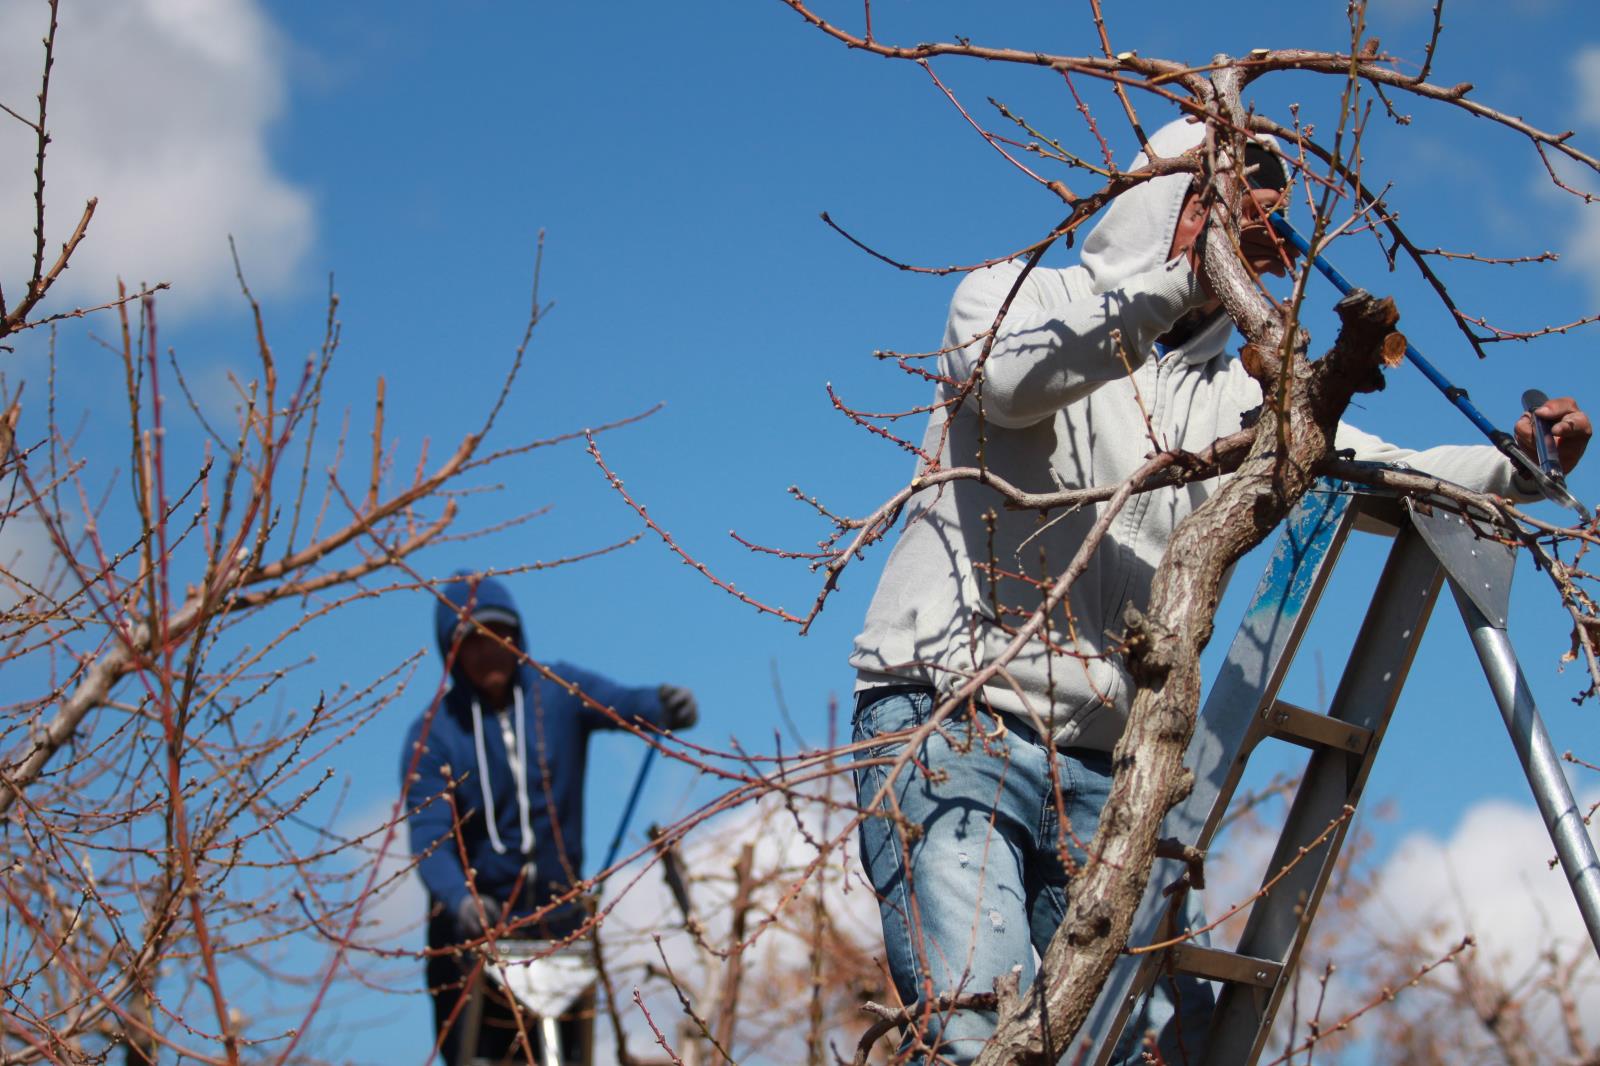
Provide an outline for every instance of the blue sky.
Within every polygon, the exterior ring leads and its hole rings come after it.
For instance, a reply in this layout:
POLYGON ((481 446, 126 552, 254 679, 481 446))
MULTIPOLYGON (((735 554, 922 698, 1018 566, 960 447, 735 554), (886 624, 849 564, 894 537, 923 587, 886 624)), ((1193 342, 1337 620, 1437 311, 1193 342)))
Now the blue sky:
MULTIPOLYGON (((294 360, 318 344, 329 271, 335 273, 345 340, 329 398, 365 434, 375 375, 387 379, 389 432, 408 471, 426 437, 436 454, 473 426, 492 397, 523 327, 537 232, 546 231, 543 295, 556 305, 539 330, 496 444, 543 437, 665 405, 659 415, 602 440, 607 461, 682 545, 751 595, 803 612, 818 585, 800 564, 750 556, 726 535, 803 550, 827 531, 785 492, 793 484, 846 514, 865 512, 910 474, 909 459, 832 411, 825 382, 859 408, 895 411, 926 401, 925 386, 870 358, 873 349, 934 347, 954 280, 899 274, 850 247, 817 219, 822 210, 894 257, 931 266, 980 260, 1025 245, 1061 217, 1060 205, 984 146, 918 68, 846 51, 773 0, 663 4, 186 3, 140 0, 117 9, 66 4, 59 55, 51 226, 66 228, 74 202, 98 193, 102 212, 58 302, 103 300, 111 276, 174 282, 161 307, 165 334, 213 414, 228 413, 227 369, 250 366, 251 334, 225 258, 232 232, 281 356, 294 360)), ((702 697, 701 742, 770 751, 778 720, 773 677, 809 743, 828 737, 827 707, 852 685, 843 657, 872 588, 881 554, 852 569, 811 636, 756 613, 710 586, 649 538, 624 553, 515 580, 537 655, 582 663, 628 681, 687 683, 702 697)), ((1373 122, 1367 181, 1383 185, 1418 243, 1507 255, 1565 252, 1559 265, 1448 270, 1463 306, 1511 328, 1579 318, 1600 304, 1595 212, 1551 191, 1532 152, 1486 123, 1403 99, 1412 127, 1373 122)), ((1449 607, 1442 604, 1368 791, 1396 811, 1375 829, 1380 860, 1413 832, 1449 839, 1474 805, 1493 798, 1527 807, 1526 788, 1449 607)), ((1435 80, 1473 80, 1475 98, 1600 143, 1600 18, 1585 0, 1452 6, 1435 80)), ((512 531, 424 556, 424 573, 552 559, 624 538, 640 527, 580 448, 571 445, 507 463, 493 493, 463 501, 467 528, 549 505, 550 513, 512 531)), ((1590 332, 1496 348, 1478 363, 1406 269, 1389 277, 1368 245, 1339 250, 1345 272, 1400 299, 1406 332, 1496 420, 1509 424, 1523 387, 1599 401, 1590 332)), ((1259 46, 1344 47, 1350 35, 1341 4, 1233 4, 1227 17, 1189 3, 1153 2, 1107 12, 1114 48, 1193 61, 1259 46)), ((880 37, 907 42, 966 34, 978 42, 1083 54, 1096 48, 1086 6, 879 2, 872 8, 880 37)), ((370 679, 431 640, 425 598, 367 611, 295 652, 316 656, 283 690, 286 703, 310 706, 318 691, 370 679)), ((1522 569, 1513 627, 1558 744, 1595 754, 1594 705, 1572 708, 1578 677, 1555 672, 1565 630, 1535 572, 1522 569)), ((976 114, 994 94, 1046 129, 1088 146, 1061 84, 1041 74, 949 60, 936 69, 976 114)), ((1403 445, 1472 440, 1470 427, 1404 368, 1352 420, 1403 445)), ((399 738, 415 706, 395 705, 335 757, 350 818, 393 795, 399 738)), ((112 327, 100 319, 62 331, 62 408, 115 413, 96 376, 110 365, 91 337, 112 327)), ((589 851, 603 850, 640 753, 625 740, 600 741, 590 782, 589 851)), ((17 275, 29 174, 6 130, 0 270, 17 275)), ((1417 0, 1374 2, 1371 29, 1408 62, 1420 59, 1430 5, 1417 0)), ((13 8, 2 16, 6 101, 22 97, 40 12, 13 8)), ((1258 102, 1281 119, 1292 101, 1323 122, 1336 89, 1327 79, 1287 74, 1263 89, 1258 102)), ((666 821, 709 793, 682 767, 664 766, 651 786, 649 820, 666 821)), ((423 1000, 361 1003, 352 1009, 393 1020, 380 1038, 413 1049, 424 1032, 423 1000)), ((127 453, 113 418, 95 417, 83 437, 92 477, 108 478, 127 453)), ((1331 692, 1362 592, 1332 604, 1320 647, 1331 692)), ((29 338, 0 370, 42 392, 40 339, 29 338)), ((1217 631, 1223 648, 1259 567, 1246 560, 1217 631)), ((1101 97, 1093 98, 1123 160, 1134 142, 1101 97)), ((1311 328, 1326 342, 1331 291, 1313 286, 1311 328)), ((1572 479, 1580 497, 1600 500, 1599 460, 1572 479)), ((1305 670, 1290 696, 1315 704, 1316 681, 1305 670)), ((199 434, 177 433, 174 446, 195 455, 199 434)), ((835 4, 827 13, 855 25, 856 8, 835 4)))

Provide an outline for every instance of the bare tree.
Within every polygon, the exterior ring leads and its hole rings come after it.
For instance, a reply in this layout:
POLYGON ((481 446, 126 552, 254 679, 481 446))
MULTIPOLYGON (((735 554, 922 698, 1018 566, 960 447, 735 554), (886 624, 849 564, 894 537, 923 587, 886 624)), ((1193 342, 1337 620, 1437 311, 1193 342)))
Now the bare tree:
MULTIPOLYGON (((175 354, 164 354, 157 325, 157 286, 118 293, 102 307, 43 313, 44 299, 83 240, 91 240, 92 199, 51 263, 47 253, 46 172, 57 2, 40 7, 45 33, 36 112, 5 111, 35 133, 34 252, 18 298, 0 308, 0 339, 45 335, 51 373, 45 382, 9 382, 0 420, 0 472, 9 491, 1 521, 41 545, 0 563, 0 655, 10 684, 0 724, 0 837, 4 842, 4 920, 0 938, 0 1062, 101 1062, 120 1043, 129 1062, 303 1060, 331 988, 388 956, 366 944, 373 906, 408 874, 397 815, 352 840, 326 829, 330 756, 397 698, 440 693, 445 677, 409 658, 382 674, 304 699, 289 686, 307 660, 292 649, 336 636, 341 620, 362 604, 436 586, 416 558, 428 547, 485 533, 460 527, 460 497, 512 457, 578 436, 488 444, 541 312, 537 260, 526 332, 508 360, 502 389, 442 456, 404 449, 385 424, 385 382, 378 377, 364 441, 323 406, 341 341, 337 298, 330 292, 321 346, 303 359, 284 360, 241 270, 238 285, 254 321, 254 372, 235 378, 237 420, 216 425, 192 397, 175 354), (110 324, 126 438, 121 455, 84 451, 56 396, 56 322, 95 313, 110 324), (185 420, 201 431, 203 448, 185 449, 173 427, 185 420)), ((524 572, 571 561, 552 559, 511 568, 524 572)))
MULTIPOLYGON (((824 11, 806 0, 782 0, 808 25, 847 48, 918 67, 979 136, 983 150, 1000 153, 1019 177, 1059 197, 1067 216, 1021 249, 997 249, 994 259, 958 267, 922 267, 880 251, 823 216, 847 240, 895 269, 941 276, 1017 260, 1023 267, 993 322, 962 345, 978 353, 965 379, 940 370, 942 351, 874 353, 936 389, 934 403, 901 412, 865 412, 832 395, 835 408, 876 437, 916 456, 916 474, 861 518, 835 514, 825 503, 790 490, 831 526, 817 549, 750 548, 803 562, 821 576, 821 590, 808 608, 794 610, 768 603, 717 578, 625 492, 624 497, 670 549, 751 607, 809 629, 848 568, 888 534, 916 495, 966 480, 988 489, 996 507, 1035 512, 1043 522, 1076 508, 1097 507, 1094 528, 1071 560, 1051 559, 1042 578, 1028 578, 1032 601, 993 604, 982 622, 1005 631, 1010 643, 945 689, 929 722, 909 734, 889 769, 890 782, 931 734, 969 713, 984 686, 1012 684, 1007 667, 1020 655, 1072 647, 1056 630, 1071 627, 1069 591, 1121 511, 1138 495, 1225 475, 1222 487, 1175 532, 1145 602, 1105 644, 1125 662, 1139 689, 1116 754, 1117 779, 1084 867, 1075 873, 1070 908, 1044 959, 1033 995, 999 992, 1000 1028, 978 1061, 1050 1063, 1068 1047, 1120 951, 1151 868, 1163 815, 1190 788, 1180 761, 1193 729, 1201 685, 1199 666, 1227 568, 1270 533, 1319 476, 1330 475, 1486 515, 1489 534, 1527 546, 1551 578, 1554 605, 1572 620, 1571 658, 1582 660, 1587 678, 1579 701, 1592 697, 1600 677, 1591 573, 1582 564, 1597 530, 1546 522, 1508 500, 1399 471, 1376 471, 1343 461, 1333 452, 1333 429, 1355 394, 1379 388, 1406 348, 1394 303, 1362 293, 1338 304, 1339 334, 1318 356, 1300 315, 1310 296, 1311 262, 1300 261, 1287 299, 1270 294, 1240 255, 1246 143, 1275 137, 1292 172, 1292 199, 1310 212, 1310 246, 1320 253, 1343 241, 1372 241, 1416 271, 1453 319, 1465 346, 1482 356, 1498 343, 1526 341, 1591 325, 1600 315, 1508 328, 1460 306, 1449 285, 1456 271, 1550 261, 1548 253, 1508 256, 1443 248, 1472 234, 1416 235, 1387 205, 1383 159, 1368 159, 1363 147, 1373 123, 1411 124, 1402 104, 1471 114, 1541 162, 1554 188, 1586 204, 1594 199, 1563 175, 1600 173, 1600 161, 1568 132, 1549 130, 1474 98, 1470 84, 1436 84, 1431 71, 1443 28, 1443 4, 1437 4, 1420 65, 1408 65, 1366 35, 1364 4, 1351 4, 1349 50, 1257 49, 1200 63, 1156 58, 1113 44, 1097 1, 1086 16, 1102 45, 1099 55, 1066 55, 968 40, 900 44, 875 34, 871 2, 824 11), (987 466, 948 467, 937 445, 918 444, 896 428, 900 420, 985 401, 984 369, 1014 298, 1047 249, 1066 242, 1111 200, 1152 177, 1192 173, 1210 210, 1202 263, 1206 281, 1246 339, 1241 358, 1266 399, 1254 424, 1199 449, 1177 450, 1151 432, 1149 460, 1124 482, 1040 493, 1010 484, 987 466), (1049 130, 997 99, 987 122, 947 87, 938 70, 963 61, 1031 69, 1060 90, 1079 118, 1076 130, 1049 130), (1202 147, 1128 172, 1118 168, 1112 142, 1118 125, 1145 149, 1153 115, 1177 112, 1206 124, 1202 147), (1278 116, 1250 104, 1247 90, 1291 72, 1321 76, 1308 90, 1314 103, 1278 116)), ((886 784, 862 815, 896 817, 886 784)), ((988 990, 976 990, 968 1003, 995 1002, 988 990)), ((1313 1024, 1308 1050, 1329 1031, 1313 1024)), ((997 574, 1009 564, 991 556, 985 565, 997 574)))
MULTIPOLYGON (((358 839, 301 823, 327 787, 329 755, 396 699, 436 703, 447 679, 414 660, 305 704, 285 697, 293 642, 331 630, 352 605, 434 586, 417 554, 459 536, 460 498, 494 465, 567 436, 491 448, 488 441, 541 310, 536 279, 526 333, 499 396, 442 460, 403 454, 384 423, 384 382, 377 380, 369 430, 336 433, 337 463, 321 485, 312 459, 330 421, 322 402, 341 337, 332 296, 320 350, 288 368, 240 272, 254 324, 254 381, 238 383, 238 421, 219 427, 167 400, 182 371, 160 351, 155 288, 118 293, 102 307, 44 314, 41 303, 91 229, 92 200, 52 261, 46 250, 47 103, 57 9, 50 3, 37 112, 7 112, 36 133, 34 251, 21 298, 0 306, 0 341, 94 311, 112 321, 128 429, 125 485, 80 450, 48 387, 2 397, 0 463, 13 494, 2 521, 34 524, 49 544, 48 566, 0 559, 7 595, 0 625, 8 676, 23 678, 0 719, 0 814, 6 861, 0 1063, 100 1061, 120 1044, 128 1062, 316 1058, 307 1043, 338 981, 368 979, 377 964, 416 965, 370 934, 370 908, 408 875, 396 813, 358 839), (168 437, 174 418, 196 419, 211 442, 204 456, 177 454, 168 437), (276 1015, 254 991, 265 981, 297 991, 292 1010, 276 1015), (318 945, 315 967, 290 965, 289 945, 318 945)), ((1246 340, 1242 358, 1267 400, 1254 424, 1199 449, 1179 450, 1152 436, 1149 461, 1124 483, 1035 493, 1007 483, 986 466, 951 467, 898 431, 901 420, 984 399, 983 369, 1007 309, 968 343, 981 353, 964 380, 939 373, 936 352, 878 355, 939 394, 932 405, 882 414, 835 406, 876 438, 917 457, 917 472, 862 517, 843 516, 796 492, 827 526, 821 545, 803 550, 752 548, 799 560, 820 575, 816 600, 798 611, 768 604, 715 575, 628 493, 602 454, 598 430, 586 434, 591 456, 649 532, 729 594, 806 631, 848 569, 886 536, 916 493, 967 480, 1044 522, 1073 508, 1099 507, 1094 533, 994 616, 1011 640, 1003 653, 960 679, 904 751, 969 710, 975 695, 1053 633, 1073 583, 1119 513, 1139 496, 1227 474, 1226 485, 1175 534, 1148 601, 1107 644, 1139 681, 1114 791, 1037 981, 1038 996, 978 989, 1003 1019, 981 1062, 1052 1062, 1074 1036, 1119 952, 1151 868, 1161 818, 1187 786, 1180 764, 1199 702, 1199 664, 1227 568, 1272 530, 1319 475, 1330 474, 1470 509, 1543 560, 1592 696, 1600 682, 1593 575, 1584 561, 1597 531, 1543 522, 1513 503, 1416 475, 1351 466, 1332 453, 1332 429, 1356 393, 1377 388, 1404 346, 1394 304, 1371 296, 1343 303, 1334 343, 1315 346, 1302 322, 1311 268, 1301 263, 1288 299, 1273 298, 1239 255, 1246 141, 1270 134, 1282 147, 1319 251, 1336 241, 1372 240, 1420 273, 1474 350, 1585 326, 1593 317, 1507 329, 1456 304, 1451 271, 1543 259, 1448 251, 1398 224, 1362 147, 1371 122, 1401 121, 1396 100, 1477 116, 1544 162, 1554 186, 1582 198, 1561 167, 1600 171, 1569 133, 1549 132, 1430 79, 1443 4, 1418 68, 1408 69, 1366 37, 1358 3, 1348 51, 1259 50, 1198 65, 1115 48, 1096 4, 1090 9, 1101 54, 1072 56, 971 43, 892 44, 874 35, 870 2, 828 18, 804 0, 783 0, 810 26, 847 47, 915 66, 1019 175, 1059 197, 1067 216, 1024 247, 966 267, 921 268, 867 248, 894 268, 943 276, 1010 259, 1024 264, 1017 283, 1114 198, 1161 174, 1194 174, 1211 206, 1202 268, 1246 340), (1001 103, 986 123, 938 77, 943 65, 972 60, 1032 69, 1065 91, 1079 127, 1050 133, 1001 103), (1124 172, 1114 162, 1115 127, 1141 144, 1155 111, 1193 115, 1208 131, 1201 149, 1124 172), (1330 124, 1253 110, 1246 90, 1294 71, 1316 75, 1330 124)), ((866 897, 849 846, 863 817, 895 815, 838 787, 855 756, 897 775, 910 759, 841 745, 720 749, 634 728, 639 737, 722 789, 609 870, 573 878, 568 899, 589 898, 612 1036, 622 1061, 880 1061, 894 1057, 883 1037, 919 1020, 911 1005, 893 1002, 873 944, 840 932, 852 900, 866 897), (640 924, 622 920, 650 889, 673 901, 640 924), (668 1022, 645 994, 667 989, 682 1018, 668 1022)), ((1580 971, 1566 954, 1518 980, 1484 973, 1465 943, 1441 953, 1417 944, 1393 946, 1386 975, 1363 976, 1350 1011, 1297 1010, 1282 1041, 1284 1060, 1327 1051, 1369 1011, 1421 1060, 1452 1055, 1427 1023, 1379 1009, 1408 985, 1443 987, 1515 1062, 1530 1024, 1516 1009, 1537 988, 1570 1020, 1580 971)), ((1593 1058, 1581 1024, 1564 1029, 1565 1053, 1593 1058)), ((513 572, 575 561, 519 562, 513 572)))

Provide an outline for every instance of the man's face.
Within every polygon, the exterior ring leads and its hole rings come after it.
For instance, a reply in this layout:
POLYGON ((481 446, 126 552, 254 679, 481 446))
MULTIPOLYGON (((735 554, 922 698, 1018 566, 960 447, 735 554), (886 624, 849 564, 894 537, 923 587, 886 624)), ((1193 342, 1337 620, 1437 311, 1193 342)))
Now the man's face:
MULTIPOLYGON (((1240 248, 1246 260, 1256 273, 1283 275, 1288 271, 1282 252, 1293 258, 1293 250, 1286 247, 1280 253, 1280 243, 1274 239, 1267 216, 1281 204, 1286 194, 1284 190, 1251 188, 1243 203, 1240 229, 1241 243, 1240 248)), ((1198 271, 1199 261, 1194 247, 1206 225, 1205 203, 1199 191, 1191 191, 1185 200, 1175 232, 1169 258, 1184 254, 1190 255, 1192 263, 1198 271)))
POLYGON ((499 705, 509 696, 518 661, 517 654, 506 645, 513 644, 516 628, 505 622, 488 622, 482 627, 505 641, 496 640, 477 628, 472 629, 462 639, 456 653, 456 660, 463 675, 489 702, 499 705))
POLYGON ((1287 274, 1289 263, 1294 257, 1294 250, 1275 238, 1268 217, 1286 198, 1286 190, 1260 188, 1251 188, 1249 197, 1243 204, 1243 216, 1241 228, 1241 251, 1255 272, 1282 276, 1287 274))

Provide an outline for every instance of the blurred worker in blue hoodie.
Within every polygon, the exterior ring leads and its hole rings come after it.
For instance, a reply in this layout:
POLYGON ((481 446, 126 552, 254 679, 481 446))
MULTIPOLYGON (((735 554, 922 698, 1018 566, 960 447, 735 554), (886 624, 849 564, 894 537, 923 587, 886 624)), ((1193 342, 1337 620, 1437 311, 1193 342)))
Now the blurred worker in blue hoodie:
MULTIPOLYGON (((620 728, 619 721, 677 731, 695 725, 699 712, 689 690, 671 685, 629 687, 566 663, 547 664, 556 681, 528 665, 522 620, 506 587, 496 580, 463 575, 445 585, 434 613, 438 646, 450 671, 450 688, 412 724, 401 753, 402 790, 407 811, 411 849, 430 898, 427 976, 437 1030, 443 1030, 464 990, 466 973, 452 948, 524 920, 506 935, 543 939, 560 939, 580 929, 587 912, 576 898, 555 904, 583 877, 583 797, 588 735, 594 730, 620 728), (616 720, 594 705, 615 710, 616 720)), ((514 1025, 491 1023, 494 1004, 486 1001, 482 1050, 502 1056, 517 1033, 514 1025)), ((441 1048, 446 1062, 457 1061, 456 1036, 448 1032, 441 1048)))

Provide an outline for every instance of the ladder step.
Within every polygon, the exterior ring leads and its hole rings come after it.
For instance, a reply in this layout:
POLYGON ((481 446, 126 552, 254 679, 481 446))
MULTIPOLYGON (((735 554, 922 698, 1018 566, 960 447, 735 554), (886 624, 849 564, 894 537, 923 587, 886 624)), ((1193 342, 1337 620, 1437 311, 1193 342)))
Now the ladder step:
POLYGON ((1234 952, 1191 944, 1183 944, 1172 948, 1172 965, 1176 972, 1208 980, 1221 981, 1270 989, 1275 987, 1283 968, 1280 963, 1239 954, 1234 952))
POLYGON ((1272 705, 1262 712, 1269 735, 1308 748, 1333 748, 1359 755, 1365 753, 1371 743, 1373 731, 1318 713, 1309 711, 1282 700, 1275 700, 1272 705))

